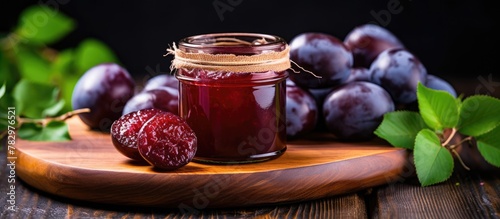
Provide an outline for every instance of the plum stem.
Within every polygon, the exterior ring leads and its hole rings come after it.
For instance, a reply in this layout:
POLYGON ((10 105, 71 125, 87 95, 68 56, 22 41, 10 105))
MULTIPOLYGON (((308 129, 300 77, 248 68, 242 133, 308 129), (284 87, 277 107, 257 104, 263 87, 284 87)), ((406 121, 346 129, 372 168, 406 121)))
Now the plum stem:
POLYGON ((48 123, 54 121, 64 121, 74 116, 82 113, 86 113, 90 112, 90 108, 81 108, 83 109, 79 109, 68 112, 57 117, 53 117, 38 119, 33 119, 21 117, 18 116, 17 119, 18 123, 18 127, 19 127, 24 123, 35 123, 44 126, 48 123))
POLYGON ((466 170, 470 170, 470 169, 464 162, 455 148, 461 145, 465 142, 470 140, 471 138, 470 136, 461 140, 461 141, 455 144, 449 145, 449 144, 453 138, 454 138, 457 133, 457 131, 454 127, 451 131, 451 133, 448 137, 442 144, 442 146, 450 150, 457 158, 460 163, 466 170))
POLYGON ((461 158, 458 152, 453 148, 452 147, 451 152, 453 152, 455 154, 460 163, 465 169, 469 171, 470 169, 464 162, 461 158))
POLYGON ((457 129, 453 128, 451 131, 450 135, 448 137, 441 145, 446 148, 450 150, 457 158, 460 163, 466 170, 470 170, 470 169, 464 162, 461 158, 459 154, 455 149, 457 146, 461 145, 466 141, 470 140, 471 138, 470 136, 461 140, 461 141, 455 144, 449 145, 449 144, 453 138, 454 138, 457 133, 457 129))
POLYGON ((462 140, 456 144, 450 145, 448 145, 449 150, 450 149, 454 149, 458 146, 463 144, 464 142, 469 141, 473 138, 470 136, 468 137, 467 137, 462 140))
MULTIPOLYGON (((20 127, 21 127, 22 124, 27 123, 35 123, 44 126, 50 122, 53 121, 65 121, 65 120, 70 118, 75 115, 83 113, 87 113, 90 112, 90 108, 82 108, 84 109, 79 109, 72 111, 66 113, 60 116, 51 118, 35 119, 26 118, 18 116, 16 117, 17 123, 15 127, 16 129, 20 127)), ((4 130, 6 131, 0 133, 0 140, 4 138, 8 132, 8 130, 4 130)))
POLYGON ((450 131, 452 131, 450 135, 448 137, 445 142, 442 143, 442 146, 447 146, 454 137, 457 132, 458 131, 454 128, 450 131))

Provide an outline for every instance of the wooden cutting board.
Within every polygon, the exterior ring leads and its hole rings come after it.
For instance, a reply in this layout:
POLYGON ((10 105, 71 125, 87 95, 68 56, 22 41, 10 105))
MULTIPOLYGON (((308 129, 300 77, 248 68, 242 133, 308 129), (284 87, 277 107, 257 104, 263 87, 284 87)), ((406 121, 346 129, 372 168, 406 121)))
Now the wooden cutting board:
POLYGON ((400 180, 405 173, 408 154, 406 150, 390 147, 381 142, 349 143, 341 143, 330 137, 324 135, 305 140, 289 141, 287 152, 277 159, 261 163, 236 165, 210 165, 191 162, 178 170, 167 172, 158 172, 146 164, 134 162, 119 153, 112 144, 110 135, 88 130, 78 118, 69 119, 72 141, 64 142, 36 142, 21 140, 16 144, 18 150, 16 172, 19 177, 27 183, 39 189, 55 195, 92 202, 125 205, 179 208, 184 211, 195 211, 206 208, 223 207, 250 206, 311 200, 355 191, 400 180))

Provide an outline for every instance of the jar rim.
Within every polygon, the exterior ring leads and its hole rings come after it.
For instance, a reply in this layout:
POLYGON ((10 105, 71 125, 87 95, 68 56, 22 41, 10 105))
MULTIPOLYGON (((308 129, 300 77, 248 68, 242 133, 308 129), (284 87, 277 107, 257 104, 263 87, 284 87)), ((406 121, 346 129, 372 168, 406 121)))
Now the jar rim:
POLYGON ((268 34, 252 33, 247 33, 234 32, 230 33, 217 33, 203 34, 191 36, 184 38, 179 41, 179 49, 185 50, 200 49, 213 49, 225 47, 226 48, 243 48, 241 49, 249 48, 262 51, 271 50, 275 51, 284 49, 286 45, 286 41, 282 38, 278 36, 268 34))

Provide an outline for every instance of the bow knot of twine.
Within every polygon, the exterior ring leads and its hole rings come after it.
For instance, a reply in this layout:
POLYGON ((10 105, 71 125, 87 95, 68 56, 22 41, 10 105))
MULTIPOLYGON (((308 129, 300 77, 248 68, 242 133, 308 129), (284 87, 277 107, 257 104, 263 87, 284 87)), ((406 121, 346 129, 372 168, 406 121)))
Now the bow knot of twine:
POLYGON ((304 71, 309 73, 318 78, 322 78, 301 67, 291 60, 290 60, 289 55, 290 49, 288 45, 286 45, 285 49, 279 52, 275 51, 264 52, 264 53, 253 55, 218 54, 200 53, 193 53, 182 51, 176 47, 175 43, 173 43, 173 48, 167 49, 167 54, 164 56, 173 55, 174 57, 171 66, 171 70, 176 69, 202 69, 212 71, 223 71, 241 73, 274 71, 278 72, 290 69, 296 73, 300 73, 292 68, 291 67, 291 62, 304 71))

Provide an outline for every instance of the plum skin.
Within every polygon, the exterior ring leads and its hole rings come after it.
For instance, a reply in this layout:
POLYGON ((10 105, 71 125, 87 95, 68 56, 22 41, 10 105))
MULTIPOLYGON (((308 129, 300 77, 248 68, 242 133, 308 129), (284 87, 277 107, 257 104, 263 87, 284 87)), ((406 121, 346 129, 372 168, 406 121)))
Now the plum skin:
POLYGON ((372 64, 370 68, 371 82, 379 85, 388 91, 396 104, 408 104, 414 102, 417 98, 416 96, 417 86, 420 81, 422 84, 426 84, 427 71, 418 58, 408 51, 404 49, 395 48, 397 49, 389 49, 382 52, 372 64))
POLYGON ((325 99, 323 106, 323 114, 325 119, 325 123, 329 131, 341 140, 359 141, 372 139, 375 136, 373 132, 379 126, 383 119, 385 113, 394 111, 395 106, 390 96, 384 89, 377 85, 369 82, 354 82, 340 86, 330 93, 325 99))
POLYGON ((362 68, 352 68, 349 76, 345 83, 350 83, 356 81, 364 81, 371 82, 371 72, 368 70, 370 69, 362 68))
POLYGON ((299 86, 306 88, 323 88, 342 84, 347 78, 353 63, 353 58, 351 53, 340 40, 330 35, 321 33, 303 33, 292 39, 290 43, 290 59, 305 69, 311 71, 316 75, 322 78, 315 78, 312 74, 305 72, 290 74, 289 78, 299 86))
POLYGON ((370 67, 371 63, 376 59, 379 54, 385 50, 393 48, 404 48, 404 46, 397 37, 388 30, 384 28, 377 25, 371 24, 365 24, 355 28, 348 34, 344 40, 346 47, 350 49, 353 55, 354 63, 353 65, 356 67, 370 67))
POLYGON ((316 123, 315 131, 324 132, 328 131, 327 130, 325 123, 324 114, 323 116, 322 110, 325 98, 337 87, 329 87, 327 88, 311 89, 307 89, 308 93, 310 93, 313 98, 315 101, 317 106, 318 112, 317 125, 316 123))
POLYGON ((74 88, 72 96, 72 105, 73 109, 89 108, 91 112, 87 113, 79 114, 80 119, 91 128, 103 131, 108 131, 114 121, 118 119, 122 115, 122 111, 127 101, 134 95, 135 83, 127 70, 115 63, 105 63, 93 67, 86 72, 78 81, 74 88))
POLYGON ((169 75, 165 74, 161 74, 151 78, 147 81, 143 89, 143 91, 146 91, 155 89, 163 87, 171 87, 177 89, 178 89, 179 85, 179 82, 176 77, 169 75))
POLYGON ((449 93, 454 97, 456 98, 457 96, 457 94, 453 86, 443 79, 439 77, 434 75, 428 74, 426 80, 426 87, 437 90, 440 90, 445 91, 449 93))
POLYGON ((290 138, 294 138, 308 133, 314 130, 316 126, 318 117, 318 108, 316 102, 311 94, 310 94, 305 90, 297 86, 291 85, 286 85, 286 126, 287 136, 290 138))
POLYGON ((143 91, 135 95, 130 99, 127 102, 124 107, 122 115, 135 111, 143 109, 156 108, 164 111, 171 112, 178 115, 179 101, 179 93, 177 89, 170 87, 158 87, 153 89, 143 91))

